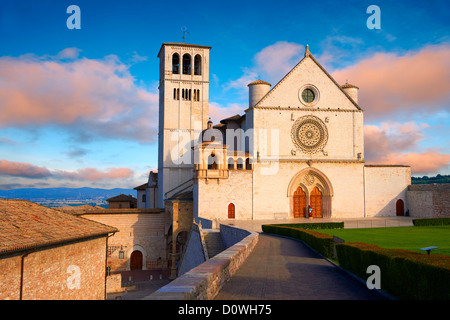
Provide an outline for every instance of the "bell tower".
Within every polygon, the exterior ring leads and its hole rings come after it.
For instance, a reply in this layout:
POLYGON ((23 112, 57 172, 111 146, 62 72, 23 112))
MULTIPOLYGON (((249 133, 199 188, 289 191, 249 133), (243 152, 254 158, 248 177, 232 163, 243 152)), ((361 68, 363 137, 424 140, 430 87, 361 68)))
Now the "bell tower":
POLYGON ((183 43, 163 43, 158 54, 160 61, 159 103, 158 158, 158 207, 164 207, 164 201, 173 189, 192 179, 194 166, 193 150, 194 144, 202 130, 206 129, 209 111, 209 52, 212 47, 183 43))

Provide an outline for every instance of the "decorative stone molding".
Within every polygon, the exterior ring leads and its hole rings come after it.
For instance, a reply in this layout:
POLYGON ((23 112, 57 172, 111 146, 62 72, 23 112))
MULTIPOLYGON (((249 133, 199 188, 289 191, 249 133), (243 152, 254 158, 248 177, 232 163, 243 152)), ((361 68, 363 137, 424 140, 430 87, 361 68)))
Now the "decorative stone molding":
MULTIPOLYGON (((360 110, 341 109, 339 108, 329 108, 325 109, 323 108, 319 108, 313 109, 315 108, 295 107, 291 107, 271 106, 254 106, 253 109, 259 109, 274 110, 295 111, 307 111, 312 112, 310 111, 319 112, 350 112, 361 113, 364 111, 360 110)), ((250 108, 249 108, 244 111, 250 110, 250 108)))

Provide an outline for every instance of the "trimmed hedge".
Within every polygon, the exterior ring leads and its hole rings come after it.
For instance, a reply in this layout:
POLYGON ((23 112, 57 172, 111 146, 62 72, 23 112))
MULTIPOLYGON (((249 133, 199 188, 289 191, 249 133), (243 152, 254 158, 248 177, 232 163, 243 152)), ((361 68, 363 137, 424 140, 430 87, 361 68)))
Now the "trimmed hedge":
POLYGON ((307 223, 287 224, 272 224, 275 226, 281 226, 297 228, 309 230, 312 229, 343 229, 344 227, 344 222, 328 222, 324 223, 307 223))
POLYGON ((431 226, 446 225, 450 225, 450 218, 424 218, 420 219, 413 219, 413 222, 414 226, 431 226))
POLYGON ((428 300, 446 300, 450 299, 450 257, 446 255, 429 255, 417 253, 411 251, 396 249, 388 249, 373 245, 362 243, 344 243, 336 245, 339 264, 346 269, 363 279, 367 279, 371 275, 366 273, 368 266, 372 265, 376 265, 380 268, 381 274, 381 289, 395 297, 401 299, 428 300))
POLYGON ((314 249, 326 257, 332 258, 334 254, 334 242, 332 236, 309 230, 293 227, 286 225, 262 225, 263 232, 275 234, 295 238, 305 242, 309 245, 314 249))

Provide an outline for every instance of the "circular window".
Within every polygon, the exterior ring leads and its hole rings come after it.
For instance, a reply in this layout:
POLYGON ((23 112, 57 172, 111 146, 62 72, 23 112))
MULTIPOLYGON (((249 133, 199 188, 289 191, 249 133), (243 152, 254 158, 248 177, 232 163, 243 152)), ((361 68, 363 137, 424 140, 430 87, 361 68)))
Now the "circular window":
POLYGON ((319 118, 312 116, 305 116, 298 119, 294 124, 291 130, 292 139, 295 145, 305 153, 314 153, 319 151, 323 149, 327 142, 328 138, 328 134, 327 129, 325 125, 319 118))
POLYGON ((299 89, 298 96, 299 99, 302 104, 309 107, 314 106, 319 100, 319 92, 317 88, 313 85, 309 84, 303 86, 299 89))
POLYGON ((314 101, 315 95, 313 91, 314 90, 308 89, 304 89, 302 93, 302 99, 307 103, 312 103, 314 101))

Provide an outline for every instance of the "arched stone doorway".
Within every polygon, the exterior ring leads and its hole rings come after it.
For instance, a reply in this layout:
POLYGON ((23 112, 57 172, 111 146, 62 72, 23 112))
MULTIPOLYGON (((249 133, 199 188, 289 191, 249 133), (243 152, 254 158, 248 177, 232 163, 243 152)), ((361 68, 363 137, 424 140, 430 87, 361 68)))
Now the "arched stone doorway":
POLYGON ((290 217, 294 218, 303 217, 307 217, 306 213, 306 209, 310 204, 313 209, 312 213, 313 217, 320 218, 329 218, 332 214, 332 205, 333 189, 328 177, 317 169, 309 167, 300 171, 292 178, 288 188, 287 193, 290 203, 290 217), (305 208, 302 214, 301 208, 305 208))
POLYGON ((130 256, 130 270, 142 270, 143 264, 143 256, 141 251, 135 250, 137 251, 133 251, 130 256))
POLYGON ((133 247, 128 250, 127 251, 127 270, 147 270, 147 266, 146 263, 147 259, 147 255, 146 251, 141 245, 137 244, 136 243, 133 247))
POLYGON ((235 205, 232 203, 231 202, 228 206, 228 219, 234 219, 235 217, 235 205))

